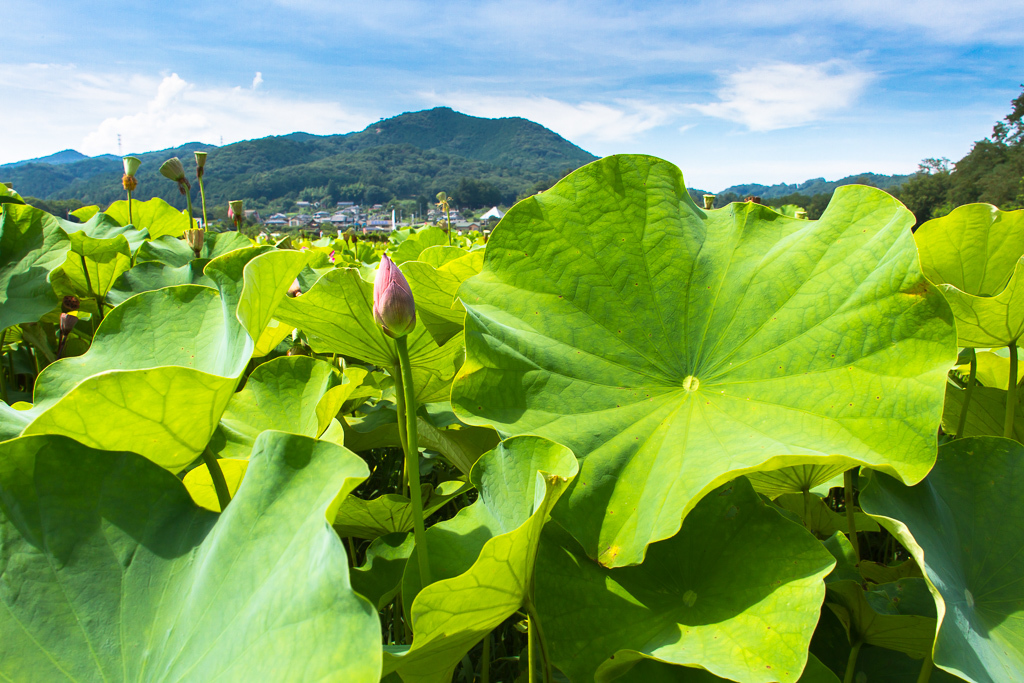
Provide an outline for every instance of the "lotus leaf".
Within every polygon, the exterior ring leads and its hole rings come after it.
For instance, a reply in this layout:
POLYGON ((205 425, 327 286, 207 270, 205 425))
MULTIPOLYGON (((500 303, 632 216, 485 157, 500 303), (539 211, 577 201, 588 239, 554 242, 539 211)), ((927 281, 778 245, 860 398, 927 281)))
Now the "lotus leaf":
MULTIPOLYGON (((406 262, 402 269, 410 284, 415 300, 418 319, 427 329, 435 341, 440 345, 461 333, 464 327, 465 309, 457 299, 457 291, 464 280, 479 272, 483 262, 483 252, 475 252, 463 256, 456 260, 449 261, 436 268, 426 263, 415 261, 406 262)), ((449 247, 433 247, 433 249, 453 249, 449 247)))
POLYGON ((118 305, 133 295, 166 287, 185 284, 196 284, 215 287, 215 283, 204 275, 203 271, 210 260, 204 259, 196 259, 178 268, 158 262, 144 262, 137 264, 118 278, 106 296, 106 301, 114 305, 118 305))
MULTIPOLYGON (((335 528, 340 536, 372 539, 401 532, 407 532, 413 530, 413 518, 412 503, 408 497, 397 494, 385 494, 369 500, 364 500, 355 496, 348 497, 339 507, 334 523, 335 528)), ((436 490, 429 484, 422 484, 421 489, 424 511, 424 518, 428 517, 454 498, 470 489, 470 484, 458 481, 449 481, 440 483, 436 490)))
MULTIPOLYGON (((362 279, 355 269, 336 269, 321 277, 312 288, 301 296, 281 302, 275 315, 278 320, 302 330, 314 351, 321 353, 339 353, 389 369, 397 367, 398 357, 394 341, 384 333, 374 321, 372 313, 373 285, 362 279)), ((451 383, 463 355, 462 338, 453 338, 442 346, 436 345, 423 324, 419 324, 407 337, 417 401, 423 403, 448 399, 451 383)))
POLYGON ((817 491, 843 485, 842 476, 847 467, 841 463, 840 465, 801 465, 781 468, 776 470, 748 473, 747 477, 756 491, 772 499, 787 494, 817 491))
POLYGON ((365 564, 350 571, 353 590, 365 597, 381 611, 398 593, 406 564, 414 545, 413 535, 409 533, 394 533, 374 539, 367 550, 365 564))
POLYGON ((824 594, 823 577, 833 568, 834 560, 809 533, 761 502, 747 480, 741 478, 707 495, 687 517, 676 536, 651 546, 643 565, 609 570, 588 558, 581 547, 567 534, 552 527, 546 530, 537 563, 536 602, 554 663, 574 681, 610 680, 641 658, 650 657, 675 664, 701 667, 723 678, 751 682, 798 681, 807 661, 807 651, 824 594))
POLYGON ((174 472, 184 468, 204 449, 232 395, 253 351, 253 337, 258 337, 305 259, 299 252, 262 252, 262 247, 234 251, 209 263, 205 273, 218 283, 219 290, 190 284, 139 294, 112 310, 98 327, 91 349, 82 356, 64 359, 48 366, 36 381, 34 406, 30 411, 0 411, 0 423, 5 434, 20 428, 24 434, 56 433, 71 436, 91 447, 113 450, 133 449, 174 472))
POLYGON ((949 215, 925 222, 915 234, 925 275, 933 283, 939 285, 950 304, 956 318, 960 345, 967 347, 1000 347, 1015 341, 1024 333, 1024 264, 1020 261, 1024 253, 1024 210, 1004 212, 989 204, 971 204, 956 208, 949 215))
POLYGON ((749 201, 706 213, 693 205, 677 167, 651 156, 610 156, 577 170, 550 189, 512 207, 492 234, 481 273, 465 281, 458 294, 466 308, 467 359, 453 388, 452 402, 463 421, 495 427, 501 434, 535 433, 566 445, 581 456, 581 475, 554 516, 606 567, 641 563, 647 544, 675 535, 684 517, 706 493, 739 474, 801 464, 865 464, 914 482, 924 477, 933 462, 946 373, 956 359, 954 322, 946 302, 922 277, 911 231, 914 218, 897 200, 872 187, 839 187, 819 221, 790 219, 749 201))
MULTIPOLYGON (((824 539, 831 537, 836 531, 844 531, 848 529, 848 520, 846 514, 837 513, 827 506, 823 500, 810 492, 798 494, 785 494, 776 498, 775 503, 781 508, 797 515, 809 531, 819 538, 824 539)), ((859 512, 855 512, 854 516, 856 527, 859 531, 878 531, 880 527, 869 517, 859 512)))
MULTIPOLYGON (((221 512, 220 502, 209 470, 206 464, 202 464, 188 472, 182 480, 196 505, 215 512, 221 512)), ((248 459, 225 458, 217 461, 222 472, 230 496, 233 498, 243 479, 248 466, 248 459)))
MULTIPOLYGON (((152 238, 156 239, 168 235, 172 237, 178 237, 182 235, 186 227, 185 212, 174 207, 161 198, 154 198, 144 202, 132 200, 132 218, 136 227, 148 230, 152 238)), ((121 200, 113 203, 106 209, 105 213, 122 225, 129 225, 127 200, 121 200)), ((197 221, 193 218, 193 226, 198 227, 197 221)), ((88 217, 79 216, 85 221, 88 217)))
POLYGON ((397 671, 405 682, 450 681, 456 665, 475 644, 524 604, 533 584, 534 564, 541 532, 551 509, 577 472, 576 459, 568 449, 539 437, 525 436, 508 439, 482 457, 473 468, 472 479, 480 495, 476 503, 460 511, 454 519, 434 525, 426 532, 434 583, 421 589, 417 561, 409 559, 403 584, 403 602, 410 606, 414 638, 411 648, 385 648, 384 674, 397 671))
POLYGON ((49 273, 63 262, 70 247, 70 241, 55 218, 43 211, 30 206, 10 203, 2 205, 0 212, 0 331, 20 323, 35 322, 58 305, 50 283, 49 273))
POLYGON ((932 653, 935 665, 968 681, 983 683, 1024 680, 1024 513, 1017 502, 1024 482, 1024 446, 1017 442, 996 437, 975 437, 956 440, 940 447, 936 465, 924 481, 911 488, 876 472, 860 497, 864 511, 875 516, 912 553, 930 585, 937 605, 939 628, 932 653))
POLYGON ((376 682, 380 671, 379 625, 371 605, 350 589, 346 552, 327 522, 339 497, 351 491, 368 473, 365 464, 343 448, 296 435, 268 432, 261 436, 249 464, 248 475, 228 509, 220 515, 195 506, 180 480, 136 454, 96 451, 60 435, 23 437, 0 445, 0 535, 5 541, 0 567, 0 677, 17 681, 316 680, 376 682))
MULTIPOLYGON (((644 658, 622 676, 614 679, 621 683, 714 683, 726 680, 718 677, 705 670, 671 665, 654 659, 644 658)), ((839 683, 837 676, 814 656, 810 655, 805 669, 797 683, 839 683)))
POLYGON ((121 235, 110 238, 92 238, 82 232, 70 233, 71 248, 63 265, 51 275, 54 288, 61 296, 70 294, 82 297, 96 297, 103 299, 119 277, 131 268, 131 250, 127 239, 121 235))
POLYGON ((408 261, 416 260, 423 251, 430 247, 443 245, 447 245, 449 240, 447 234, 439 228, 431 226, 410 233, 408 237, 400 243, 391 256, 392 260, 398 265, 408 261))
MULTIPOLYGON (((141 247, 137 256, 137 262, 153 261, 176 267, 184 266, 196 258, 195 253, 183 240, 168 236, 164 236, 150 241, 141 247)), ((220 233, 206 232, 204 238, 204 242, 199 258, 212 259, 240 248, 252 247, 252 241, 240 233, 234 232, 220 233)))
MULTIPOLYGON (((975 386, 972 393, 967 416, 962 436, 1002 436, 1004 432, 1005 410, 1007 395, 1006 389, 999 389, 983 386, 975 386)), ((946 388, 946 397, 941 424, 943 430, 948 434, 956 434, 966 391, 949 382, 946 388)), ((1016 440, 1024 442, 1024 407, 1018 406, 1014 418, 1013 436, 1016 440)), ((1018 392, 1018 401, 1024 400, 1024 393, 1018 392)))

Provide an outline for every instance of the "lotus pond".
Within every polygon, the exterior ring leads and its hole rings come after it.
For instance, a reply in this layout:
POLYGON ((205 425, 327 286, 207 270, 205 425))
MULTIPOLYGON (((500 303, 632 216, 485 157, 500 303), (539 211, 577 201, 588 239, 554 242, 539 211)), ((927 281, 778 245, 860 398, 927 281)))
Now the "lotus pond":
POLYGON ((1024 681, 1024 426, 1017 344, 1024 331, 1024 213, 968 204, 911 232, 915 217, 892 196, 864 185, 839 188, 820 221, 800 220, 749 201, 707 211, 691 202, 679 169, 654 157, 622 155, 596 161, 509 210, 487 241, 430 227, 393 233, 388 242, 251 238, 237 231, 201 233, 187 213, 158 199, 79 209, 77 223, 55 218, 0 187, 0 679, 11 681, 634 681, 831 683, 1024 681), (393 261, 415 300, 416 325, 396 339, 375 320, 374 281, 393 261))

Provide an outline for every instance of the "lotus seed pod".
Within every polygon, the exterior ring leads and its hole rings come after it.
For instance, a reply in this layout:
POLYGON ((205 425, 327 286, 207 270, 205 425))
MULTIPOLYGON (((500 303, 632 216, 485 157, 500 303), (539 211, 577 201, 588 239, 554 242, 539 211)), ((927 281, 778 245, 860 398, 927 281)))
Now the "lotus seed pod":
POLYGON ((127 156, 122 158, 124 171, 125 176, 133 177, 135 176, 141 164, 141 160, 139 158, 132 156, 127 156))
POLYGON ((198 151, 194 153, 196 164, 197 172, 196 170, 197 177, 201 179, 203 176, 207 155, 207 152, 200 152, 198 151))
POLYGON ((128 174, 124 174, 122 179, 122 183, 123 187, 126 191, 131 192, 135 190, 138 183, 137 179, 133 176, 128 174))
POLYGON ((183 236, 188 246, 192 249, 197 259, 199 257, 204 244, 204 229, 191 229, 185 231, 183 236))
POLYGON ((175 157, 167 160, 160 166, 159 171, 162 175, 176 182, 179 182, 185 179, 185 173, 183 165, 179 158, 175 157))
POLYGON ((375 322, 381 326, 384 333, 393 338, 403 337, 414 329, 416 322, 415 305, 411 289, 406 279, 399 269, 385 254, 377 271, 374 285, 373 314, 375 322))
POLYGON ((704 194, 703 197, 704 209, 709 210, 713 209, 713 206, 716 195, 712 194, 704 194))
POLYGON ((78 297, 69 295, 63 297, 61 309, 63 314, 78 310, 80 306, 80 301, 78 297))

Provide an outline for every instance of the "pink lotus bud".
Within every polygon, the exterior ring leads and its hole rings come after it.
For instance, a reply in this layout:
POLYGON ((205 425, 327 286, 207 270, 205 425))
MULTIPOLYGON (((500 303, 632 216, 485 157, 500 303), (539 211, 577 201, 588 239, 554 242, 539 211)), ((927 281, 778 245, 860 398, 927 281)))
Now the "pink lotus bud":
POLYGON ((374 285, 373 312, 375 322, 381 326, 385 334, 394 338, 405 336, 414 329, 416 322, 415 305, 411 289, 406 279, 399 269, 385 254, 377 271, 374 285))
POLYGON ((77 323, 78 321, 77 316, 70 313, 61 313, 60 318, 59 328, 62 336, 69 335, 77 323))

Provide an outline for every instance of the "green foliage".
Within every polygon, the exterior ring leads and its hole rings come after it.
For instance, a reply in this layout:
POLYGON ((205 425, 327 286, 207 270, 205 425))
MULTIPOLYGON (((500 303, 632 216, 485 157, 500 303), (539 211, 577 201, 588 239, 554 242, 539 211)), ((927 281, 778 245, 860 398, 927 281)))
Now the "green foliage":
POLYGON ((750 202, 706 213, 691 204, 677 168, 651 157, 610 157, 580 169, 547 192, 512 208, 490 240, 481 273, 465 282, 459 293, 466 307, 467 360, 453 389, 452 402, 463 421, 494 426, 502 434, 535 433, 567 445, 582 458, 580 481, 554 516, 584 545, 587 555, 610 567, 641 563, 647 544, 676 534, 681 520, 706 493, 742 473, 804 463, 830 464, 846 459, 878 467, 915 483, 926 474, 934 459, 934 430, 941 412, 946 372, 955 358, 955 334, 947 303, 922 277, 909 227, 913 217, 887 194, 863 187, 841 189, 820 222, 788 219, 750 202), (606 266, 612 253, 617 267, 606 266))

